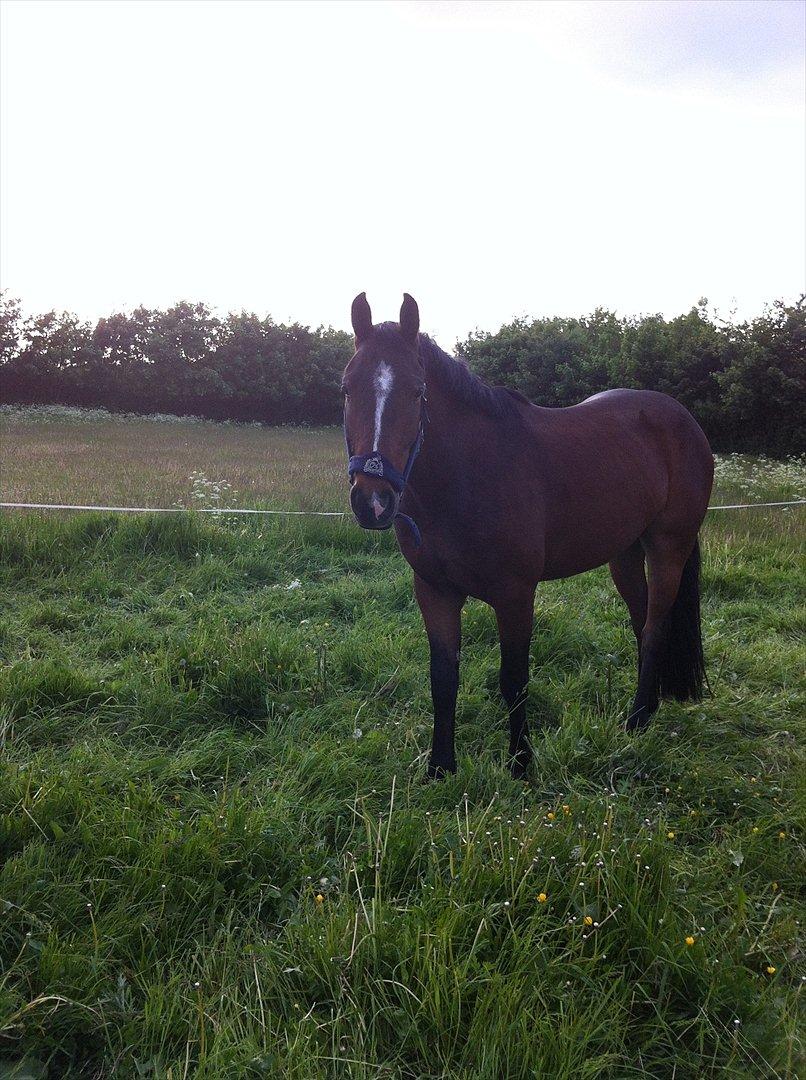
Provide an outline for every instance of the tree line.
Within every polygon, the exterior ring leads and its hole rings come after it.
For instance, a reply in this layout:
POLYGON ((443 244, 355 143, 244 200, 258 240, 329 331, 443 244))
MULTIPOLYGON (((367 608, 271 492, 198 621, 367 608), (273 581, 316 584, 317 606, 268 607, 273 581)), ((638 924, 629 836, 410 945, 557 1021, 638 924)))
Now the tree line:
MULTIPOLYGON (((160 412, 272 424, 292 423, 329 424, 341 422, 340 377, 352 351, 352 335, 329 327, 310 328, 296 323, 285 325, 244 311, 219 317, 204 303, 179 302, 165 311, 143 307, 86 322, 69 313, 24 314, 18 301, 4 293, 0 299, 0 399, 6 403, 79 405, 140 413, 160 412)), ((806 451, 806 297, 791 303, 776 300, 759 316, 746 322, 722 321, 709 313, 705 300, 672 320, 656 314, 629 319, 601 309, 579 318, 516 319, 494 333, 474 332, 455 351, 485 380, 517 389, 539 404, 564 407, 614 385, 668 392, 689 408, 703 426, 716 449, 787 455, 806 451)))

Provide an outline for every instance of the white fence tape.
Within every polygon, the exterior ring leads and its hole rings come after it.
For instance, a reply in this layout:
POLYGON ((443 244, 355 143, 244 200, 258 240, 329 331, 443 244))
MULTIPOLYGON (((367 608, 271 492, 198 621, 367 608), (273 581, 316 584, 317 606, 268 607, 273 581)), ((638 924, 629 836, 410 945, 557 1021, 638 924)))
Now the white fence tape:
POLYGON ((264 509, 243 509, 208 507, 174 507, 170 508, 118 506, 60 504, 25 503, 0 502, 0 508, 21 509, 37 509, 134 513, 193 513, 232 514, 256 514, 290 516, 307 516, 344 517, 346 512, 292 511, 264 509))
POLYGON ((760 507, 786 507, 806 505, 806 500, 797 500, 785 502, 770 502, 747 504, 719 505, 709 506, 707 510, 729 510, 744 509, 760 507))
MULTIPOLYGON (((346 517, 348 512, 297 511, 262 509, 250 509, 203 507, 174 507, 170 508, 118 506, 1 502, 0 502, 0 508, 13 509, 31 509, 136 513, 202 513, 238 515, 254 514, 259 515, 335 517, 346 517)), ((734 510, 754 508, 787 507, 806 505, 806 499, 781 502, 769 502, 746 504, 718 505, 710 506, 707 510, 734 510)))

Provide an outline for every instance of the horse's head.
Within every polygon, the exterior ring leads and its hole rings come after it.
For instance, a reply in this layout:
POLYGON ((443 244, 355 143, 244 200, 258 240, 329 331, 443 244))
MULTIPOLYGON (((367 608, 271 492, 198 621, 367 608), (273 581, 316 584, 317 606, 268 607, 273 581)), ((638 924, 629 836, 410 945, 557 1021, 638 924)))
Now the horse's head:
POLYGON ((421 441, 425 387, 424 370, 418 347, 419 315, 417 304, 411 296, 404 294, 399 324, 385 323, 374 326, 366 296, 363 292, 352 302, 352 316, 356 350, 343 375, 345 433, 350 461, 351 507, 359 524, 366 529, 388 529, 397 513, 401 494, 421 441))

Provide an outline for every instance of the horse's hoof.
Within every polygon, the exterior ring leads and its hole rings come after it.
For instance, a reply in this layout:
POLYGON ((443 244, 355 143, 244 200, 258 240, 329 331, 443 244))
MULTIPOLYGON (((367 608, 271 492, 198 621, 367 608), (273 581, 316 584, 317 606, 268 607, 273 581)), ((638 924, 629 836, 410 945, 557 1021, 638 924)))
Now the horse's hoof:
POLYGON ((525 779, 527 773, 531 762, 531 758, 517 755, 509 760, 508 767, 511 775, 514 780, 521 780, 525 779))
POLYGON ((629 732, 639 733, 646 729, 649 723, 653 711, 649 707, 644 705, 633 710, 627 717, 625 721, 625 729, 629 732))
POLYGON ((456 772, 456 765, 442 765, 429 763, 426 771, 425 782, 430 782, 436 780, 443 780, 449 775, 456 772))

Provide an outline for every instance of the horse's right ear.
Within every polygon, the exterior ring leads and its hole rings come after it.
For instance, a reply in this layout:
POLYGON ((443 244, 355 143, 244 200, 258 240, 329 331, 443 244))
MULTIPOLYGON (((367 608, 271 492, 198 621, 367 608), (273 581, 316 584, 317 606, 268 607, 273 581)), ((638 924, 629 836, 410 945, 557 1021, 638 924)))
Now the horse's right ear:
POLYGON ((360 345, 369 335, 372 330, 372 321, 371 310, 366 298, 366 293, 362 292, 352 301, 351 315, 352 325, 355 336, 356 346, 360 345))

